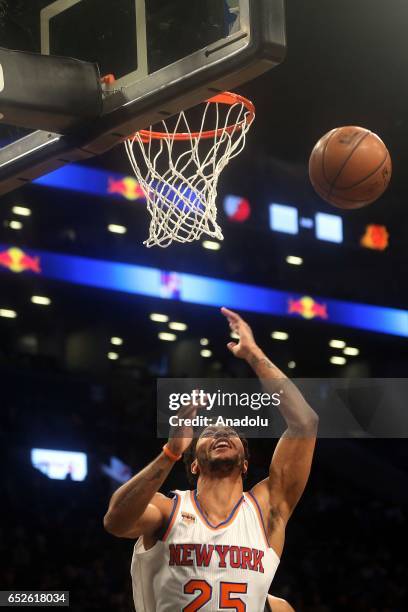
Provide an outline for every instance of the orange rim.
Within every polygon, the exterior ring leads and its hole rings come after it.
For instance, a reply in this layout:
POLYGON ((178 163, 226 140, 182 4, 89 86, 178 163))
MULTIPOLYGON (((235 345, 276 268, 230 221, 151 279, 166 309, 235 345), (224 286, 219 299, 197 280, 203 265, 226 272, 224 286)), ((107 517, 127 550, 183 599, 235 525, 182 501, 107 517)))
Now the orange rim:
POLYGON ((113 74, 110 74, 103 76, 100 80, 102 84, 108 85, 112 85, 114 84, 116 80, 114 75, 113 74))
MULTIPOLYGON (((221 136, 225 132, 231 134, 238 130, 242 130, 246 125, 250 126, 255 118, 255 106, 251 101, 241 95, 229 92, 225 92, 212 97, 206 101, 210 103, 218 103, 232 106, 235 104, 240 103, 244 105, 248 111, 244 119, 237 123, 217 130, 213 130, 200 132, 178 132, 171 134, 164 132, 160 132, 145 130, 141 130, 137 132, 141 137, 143 142, 148 142, 151 140, 166 140, 170 138, 177 141, 187 141, 193 139, 208 139, 221 136)), ((132 135, 129 139, 135 138, 132 135)))

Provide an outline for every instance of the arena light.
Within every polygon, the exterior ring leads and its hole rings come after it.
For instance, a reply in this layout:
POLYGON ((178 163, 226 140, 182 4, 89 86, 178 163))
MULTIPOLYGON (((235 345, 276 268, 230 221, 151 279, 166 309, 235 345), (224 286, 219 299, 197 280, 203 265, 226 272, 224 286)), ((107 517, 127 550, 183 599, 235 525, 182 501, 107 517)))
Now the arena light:
POLYGON ((87 454, 80 452, 54 450, 33 448, 31 451, 31 462, 32 466, 40 471, 50 479, 61 480, 65 480, 68 478, 73 481, 84 481, 87 476, 88 471, 87 462, 87 454))
POLYGON ((13 220, 9 222, 9 227, 14 230, 20 230, 23 228, 23 224, 19 221, 15 220, 13 220))
POLYGON ((27 217, 31 216, 31 210, 28 208, 20 206, 14 206, 12 209, 13 214, 21 216, 27 217))
POLYGON ((274 203, 269 206, 270 228, 274 231, 295 235, 299 233, 299 216, 298 211, 295 207, 274 203))
POLYGON ((290 361, 288 364, 288 368, 291 369, 295 369, 296 367, 296 362, 294 361, 290 361))
POLYGON ((177 322, 171 322, 169 323, 169 327, 171 330, 178 331, 185 331, 189 328, 188 327, 185 323, 177 322))
POLYGON ((150 315, 150 320, 154 321, 152 322, 162 323, 166 323, 169 321, 169 317, 166 315, 158 313, 153 313, 151 314, 150 315))
POLYGON ((320 240, 340 244, 343 242, 343 221, 341 216, 324 213, 318 213, 315 218, 316 222, 316 237, 320 240))
POLYGON ((111 340, 111 344, 115 346, 122 346, 123 344, 123 339, 119 337, 112 337, 111 340))
POLYGON ((209 344, 209 339, 207 338, 201 338, 200 343, 201 346, 208 346, 209 344))
POLYGON ((208 249, 206 250, 219 251, 221 248, 221 244, 217 242, 213 241, 205 240, 202 244, 203 248, 208 249))
POLYGON ((346 343, 345 341, 333 339, 329 342, 329 346, 332 348, 339 349, 343 349, 346 347, 346 343))
POLYGON ((115 352, 109 352, 107 356, 108 356, 108 359, 114 361, 119 359, 119 354, 115 352))
POLYGON ((49 306, 51 303, 51 299, 45 296, 37 296, 35 295, 31 297, 31 301, 33 304, 45 306, 49 306))
POLYGON ((212 351, 207 349, 203 349, 200 353, 201 357, 205 358, 209 358, 212 357, 212 351))
POLYGON ((108 231, 112 233, 124 235, 122 234, 126 234, 127 230, 127 228, 123 226, 115 224, 112 224, 108 225, 108 231))
POLYGON ((158 334, 159 339, 163 341, 169 342, 173 342, 177 340, 177 336, 174 334, 166 332, 162 332, 158 334))
POLYGON ((314 226, 314 221, 312 218, 302 217, 299 221, 299 225, 303 228, 308 229, 312 229, 314 226))
POLYGON ((285 332, 279 331, 273 331, 271 335, 272 339, 281 341, 285 341, 289 339, 289 334, 285 332))
POLYGON ((15 311, 7 309, 0 309, 0 317, 14 319, 17 317, 17 313, 15 311))
POLYGON ((347 362, 347 361, 344 357, 338 356, 332 356, 330 359, 330 363, 331 363, 334 365, 339 365, 341 366, 346 364, 347 362))
POLYGON ((301 266, 303 264, 303 260, 301 257, 293 256, 289 255, 291 256, 287 256, 286 261, 289 265, 297 266, 301 266))
POLYGON ((344 354, 348 356, 358 356, 360 353, 359 349, 352 347, 346 347, 343 351, 344 354))

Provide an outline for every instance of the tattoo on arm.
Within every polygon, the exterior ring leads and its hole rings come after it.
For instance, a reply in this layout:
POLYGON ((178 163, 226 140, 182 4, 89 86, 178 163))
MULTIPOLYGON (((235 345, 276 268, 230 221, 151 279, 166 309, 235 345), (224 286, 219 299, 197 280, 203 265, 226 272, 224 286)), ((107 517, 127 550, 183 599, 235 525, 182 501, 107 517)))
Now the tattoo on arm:
POLYGON ((265 358, 258 358, 254 356, 250 358, 250 364, 254 367, 255 367, 262 364, 266 366, 267 368, 272 369, 274 368, 272 362, 265 358))
POLYGON ((164 474, 165 474, 165 470, 160 468, 151 474, 145 476, 139 480, 133 483, 132 488, 127 491, 123 496, 122 499, 117 502, 117 507, 119 508, 127 504, 132 503, 135 498, 139 498, 146 490, 146 482, 151 483, 156 483, 161 481, 164 474))
MULTIPOLYGON (((126 492, 126 493, 121 500, 117 502, 117 507, 120 508, 128 504, 133 503, 133 500, 140 498, 140 496, 145 489, 142 482, 140 482, 130 490, 126 492)), ((149 481, 154 479, 147 478, 148 482, 149 481)))
POLYGON ((160 480, 164 472, 162 469, 158 469, 156 472, 146 478, 147 481, 152 482, 156 480, 160 480))

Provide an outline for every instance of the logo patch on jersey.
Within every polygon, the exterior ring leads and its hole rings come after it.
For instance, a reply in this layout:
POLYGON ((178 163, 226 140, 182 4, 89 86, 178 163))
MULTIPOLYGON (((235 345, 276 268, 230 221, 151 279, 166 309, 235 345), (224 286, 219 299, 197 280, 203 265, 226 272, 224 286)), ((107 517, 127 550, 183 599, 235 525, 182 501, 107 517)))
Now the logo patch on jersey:
POLYGON ((187 524, 192 524, 196 522, 196 516, 187 512, 182 512, 182 521, 187 524))

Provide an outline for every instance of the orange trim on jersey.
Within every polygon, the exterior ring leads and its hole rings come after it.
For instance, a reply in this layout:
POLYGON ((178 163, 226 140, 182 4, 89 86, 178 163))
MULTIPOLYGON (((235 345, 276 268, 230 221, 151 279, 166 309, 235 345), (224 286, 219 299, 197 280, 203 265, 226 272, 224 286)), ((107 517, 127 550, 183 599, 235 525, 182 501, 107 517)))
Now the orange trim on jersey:
POLYGON ((250 492, 249 491, 246 495, 248 496, 248 499, 256 510, 256 512, 264 538, 268 548, 272 548, 268 540, 267 534, 263 517, 259 504, 254 495, 250 492))
POLYGON ((172 528, 179 510, 180 505, 181 501, 181 497, 176 493, 175 494, 176 498, 173 503, 173 508, 170 516, 168 525, 163 537, 162 538, 163 543, 167 538, 172 528))
POLYGON ((213 530, 217 530, 222 529, 227 526, 231 524, 235 519, 238 514, 238 511, 241 505, 244 500, 244 496, 239 500, 230 515, 227 519, 216 526, 212 525, 207 519, 203 513, 196 499, 195 495, 195 491, 190 490, 190 495, 191 501, 199 516, 202 521, 209 529, 213 530))

